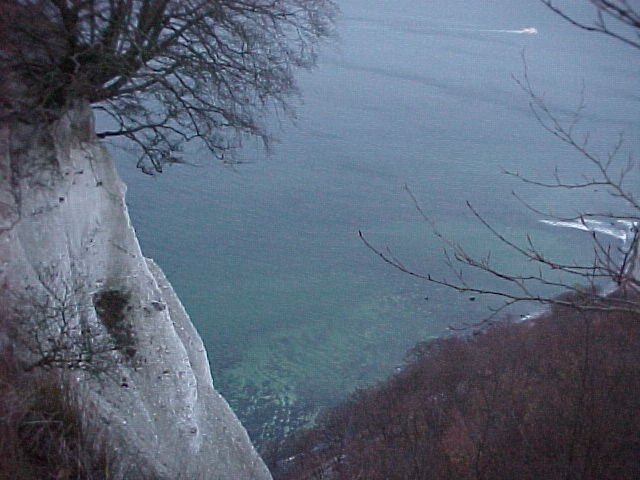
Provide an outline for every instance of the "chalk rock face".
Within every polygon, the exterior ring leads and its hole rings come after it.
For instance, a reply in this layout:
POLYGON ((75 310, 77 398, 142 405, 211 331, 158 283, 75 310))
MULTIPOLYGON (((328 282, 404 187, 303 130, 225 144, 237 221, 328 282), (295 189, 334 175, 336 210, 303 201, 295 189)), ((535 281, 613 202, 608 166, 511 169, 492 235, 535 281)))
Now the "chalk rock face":
POLYGON ((0 125, 0 284, 3 308, 17 318, 18 336, 24 338, 26 358, 34 364, 56 365, 68 363, 89 420, 104 437, 112 458, 112 478, 203 479, 247 480, 272 478, 251 444, 244 428, 223 398, 214 390, 205 348, 182 305, 158 266, 143 257, 124 202, 125 187, 118 177, 109 154, 94 137, 91 113, 81 104, 52 125, 0 125))

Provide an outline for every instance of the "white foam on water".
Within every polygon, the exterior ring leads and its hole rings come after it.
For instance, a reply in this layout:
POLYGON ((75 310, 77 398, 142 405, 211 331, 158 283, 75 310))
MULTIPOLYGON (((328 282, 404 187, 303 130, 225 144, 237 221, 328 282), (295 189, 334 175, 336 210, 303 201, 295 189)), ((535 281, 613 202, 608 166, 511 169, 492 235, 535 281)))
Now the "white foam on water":
POLYGON ((540 220, 540 222, 553 226, 576 229, 585 231, 598 233, 616 238, 622 241, 626 244, 633 236, 636 226, 636 222, 626 220, 604 221, 589 219, 582 219, 584 220, 570 221, 540 220))

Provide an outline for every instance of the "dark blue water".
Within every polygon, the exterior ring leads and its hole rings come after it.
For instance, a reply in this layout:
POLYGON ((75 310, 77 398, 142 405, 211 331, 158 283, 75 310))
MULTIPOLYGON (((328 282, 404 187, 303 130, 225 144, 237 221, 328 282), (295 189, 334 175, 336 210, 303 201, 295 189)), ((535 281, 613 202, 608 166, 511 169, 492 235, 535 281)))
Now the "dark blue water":
MULTIPOLYGON (((621 130, 627 132, 624 152, 638 150, 638 53, 607 39, 571 28, 534 1, 481 0, 440 2, 343 0, 338 42, 325 48, 315 71, 298 75, 304 101, 298 108, 297 125, 272 123, 279 141, 271 158, 250 143, 238 156, 249 163, 230 168, 213 163, 203 151, 188 158, 201 167, 174 167, 154 178, 140 174, 120 152, 119 170, 127 183, 129 210, 145 253, 162 265, 207 344, 217 387, 228 398, 257 441, 289 429, 357 387, 394 371, 407 347, 425 337, 447 334, 447 326, 484 318, 488 303, 416 280, 388 267, 360 242, 358 229, 378 246, 388 245, 410 267, 436 275, 449 275, 442 254, 442 244, 420 218, 402 185, 407 184, 442 231, 480 255, 491 251, 499 267, 520 273, 523 263, 477 223, 464 204, 469 200, 500 230, 520 238, 528 231, 542 248, 561 258, 583 260, 590 255, 589 240, 582 232, 550 228, 510 196, 515 189, 537 207, 560 214, 612 206, 612 199, 597 194, 530 188, 501 173, 501 166, 546 181, 555 167, 572 178, 590 170, 584 159, 542 129, 530 112, 527 97, 511 76, 523 77, 523 54, 534 86, 558 115, 568 115, 579 102, 583 83, 586 105, 579 132, 591 132, 590 146, 603 155, 621 130), (486 31, 519 29, 537 27, 538 35, 486 31)), ((591 14, 585 6, 579 14, 591 14)))

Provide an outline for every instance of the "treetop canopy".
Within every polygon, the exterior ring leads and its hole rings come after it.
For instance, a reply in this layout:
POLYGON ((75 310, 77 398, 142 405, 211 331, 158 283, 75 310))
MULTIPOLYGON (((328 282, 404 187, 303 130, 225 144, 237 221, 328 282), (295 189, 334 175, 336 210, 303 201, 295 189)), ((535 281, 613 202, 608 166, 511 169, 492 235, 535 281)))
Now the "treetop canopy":
POLYGON ((43 118, 55 119, 75 100, 87 101, 110 118, 113 129, 97 133, 100 138, 125 136, 140 148, 139 166, 148 171, 161 171, 163 164, 179 161, 182 144, 197 138, 216 156, 222 158, 246 136, 260 137, 267 143, 269 137, 263 117, 270 108, 290 112, 289 100, 296 90, 293 72, 296 68, 311 68, 315 63, 318 43, 331 35, 337 7, 333 0, 0 0, 0 33, 4 40, 0 50, 3 90, 12 94, 0 99, 0 116, 32 121, 43 118))

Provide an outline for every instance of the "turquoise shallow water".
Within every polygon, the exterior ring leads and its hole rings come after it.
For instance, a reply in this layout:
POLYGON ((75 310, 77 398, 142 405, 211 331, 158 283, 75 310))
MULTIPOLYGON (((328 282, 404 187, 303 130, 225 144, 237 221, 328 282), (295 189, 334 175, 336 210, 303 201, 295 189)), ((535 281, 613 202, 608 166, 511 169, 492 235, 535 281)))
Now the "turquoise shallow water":
POLYGON ((587 102, 583 131, 592 132, 592 144, 602 152, 620 130, 627 131, 626 150, 638 150, 638 64, 635 53, 566 26, 534 1, 454 1, 438 7, 426 2, 343 0, 339 43, 325 48, 316 71, 298 75, 305 103, 299 106, 296 125, 273 126, 279 141, 271 158, 250 144, 238 155, 249 163, 231 169, 211 162, 203 153, 193 152, 188 160, 201 166, 168 168, 164 174, 152 178, 136 172, 127 156, 115 150, 122 176, 128 185, 128 205, 144 252, 162 266, 181 298, 207 345, 217 388, 228 398, 258 444, 304 422, 320 407, 332 404, 360 385, 383 378, 401 363, 405 349, 420 339, 448 334, 447 327, 486 316, 487 302, 430 285, 388 268, 360 242, 358 229, 377 245, 389 245, 408 265, 437 276, 446 274, 441 244, 420 219, 403 187, 406 182, 442 230, 481 255, 490 251, 500 266, 520 271, 527 267, 477 223, 464 205, 468 199, 500 230, 522 238, 528 231, 543 249, 567 260, 589 258, 588 238, 583 233, 539 224, 538 216, 525 209, 509 195, 514 188, 538 207, 564 214, 586 206, 608 209, 612 199, 598 194, 543 190, 527 187, 500 173, 500 166, 543 179, 557 166, 570 176, 586 171, 582 159, 541 129, 528 109, 526 96, 510 76, 521 74, 523 49, 533 82, 557 112, 566 115, 577 102, 583 80, 587 102), (539 35, 482 32, 489 29, 515 29, 537 26, 539 35))

